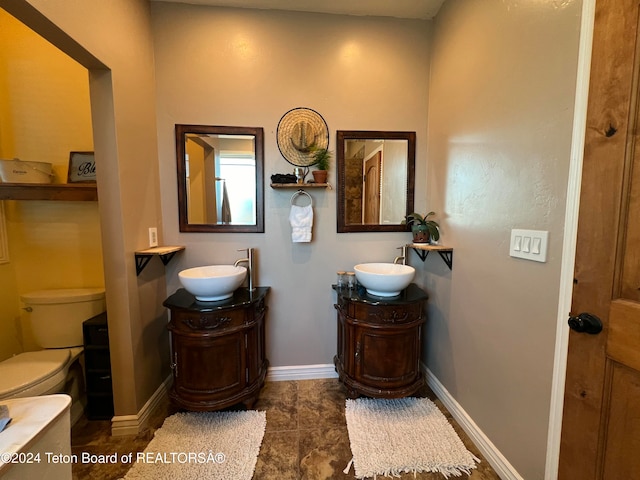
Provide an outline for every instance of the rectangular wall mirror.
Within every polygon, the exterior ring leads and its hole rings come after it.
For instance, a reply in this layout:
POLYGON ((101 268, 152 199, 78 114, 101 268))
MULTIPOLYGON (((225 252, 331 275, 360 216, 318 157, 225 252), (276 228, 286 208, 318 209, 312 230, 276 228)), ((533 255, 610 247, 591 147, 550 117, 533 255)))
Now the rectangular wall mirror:
POLYGON ((181 232, 231 232, 264 233, 263 149, 263 129, 250 127, 206 126, 198 125, 176 125, 177 177, 178 181, 179 225, 181 232))
POLYGON ((414 202, 416 132, 348 131, 337 132, 336 154, 337 158, 337 232, 408 231, 407 226, 402 223, 406 215, 413 212, 414 202))

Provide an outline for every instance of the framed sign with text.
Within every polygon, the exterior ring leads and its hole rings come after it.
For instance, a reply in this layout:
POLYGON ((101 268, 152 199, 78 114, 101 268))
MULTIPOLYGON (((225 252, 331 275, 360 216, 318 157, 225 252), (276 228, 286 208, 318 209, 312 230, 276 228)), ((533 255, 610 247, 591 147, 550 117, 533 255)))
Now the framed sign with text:
POLYGON ((68 183, 81 183, 96 182, 96 173, 94 156, 94 152, 70 152, 70 156, 68 174, 68 183))

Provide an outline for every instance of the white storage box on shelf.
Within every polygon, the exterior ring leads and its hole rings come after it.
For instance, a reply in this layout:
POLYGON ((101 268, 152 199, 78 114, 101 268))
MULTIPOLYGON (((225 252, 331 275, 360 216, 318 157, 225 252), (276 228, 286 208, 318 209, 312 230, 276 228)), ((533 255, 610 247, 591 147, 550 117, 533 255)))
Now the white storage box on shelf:
POLYGON ((42 184, 50 184, 53 178, 52 169, 52 164, 44 162, 24 161, 18 159, 8 160, 4 160, 0 159, 0 183, 19 183, 42 184))

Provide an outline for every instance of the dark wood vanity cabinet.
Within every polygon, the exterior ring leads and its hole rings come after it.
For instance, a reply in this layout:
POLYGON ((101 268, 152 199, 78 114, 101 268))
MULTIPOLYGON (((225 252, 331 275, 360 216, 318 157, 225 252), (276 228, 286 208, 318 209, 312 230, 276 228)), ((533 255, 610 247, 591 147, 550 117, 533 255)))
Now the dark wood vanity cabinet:
POLYGON ((265 302, 269 287, 261 287, 250 293, 244 287, 235 292, 233 298, 216 302, 197 302, 193 296, 183 289, 178 290, 162 304, 172 312, 168 328, 171 335, 173 384, 168 394, 175 405, 186 410, 199 411, 219 410, 243 402, 249 409, 257 399, 265 379, 268 366, 265 351, 265 322, 267 307, 265 302))
POLYGON ((420 365, 422 346, 422 328, 426 320, 425 305, 428 295, 413 283, 399 295, 401 296, 389 298, 376 297, 368 295, 363 287, 352 290, 334 287, 337 293, 337 354, 333 359, 339 378, 352 398, 362 395, 378 398, 398 398, 408 396, 416 392, 425 384, 420 365))

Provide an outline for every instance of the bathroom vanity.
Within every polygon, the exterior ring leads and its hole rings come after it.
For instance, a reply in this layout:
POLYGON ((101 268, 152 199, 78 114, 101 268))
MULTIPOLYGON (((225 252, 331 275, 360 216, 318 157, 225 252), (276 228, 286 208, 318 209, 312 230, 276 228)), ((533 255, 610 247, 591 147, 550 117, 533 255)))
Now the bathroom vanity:
POLYGON ((416 392, 425 384, 420 365, 422 346, 422 327, 426 320, 425 305, 429 295, 414 284, 410 284, 398 297, 379 297, 369 295, 361 285, 354 289, 333 287, 337 294, 337 354, 333 360, 340 380, 346 388, 351 399, 361 395, 377 398, 398 398, 408 396, 416 392))
POLYGON ((268 364, 265 354, 265 340, 266 298, 270 287, 258 287, 252 293, 245 288, 237 289, 231 299, 213 302, 199 302, 186 289, 181 289, 166 299, 163 305, 170 310, 171 318, 168 326, 172 344, 172 362, 173 384, 168 394, 175 405, 186 410, 199 411, 210 411, 222 409, 243 402, 249 409, 253 406, 265 381, 268 364))

